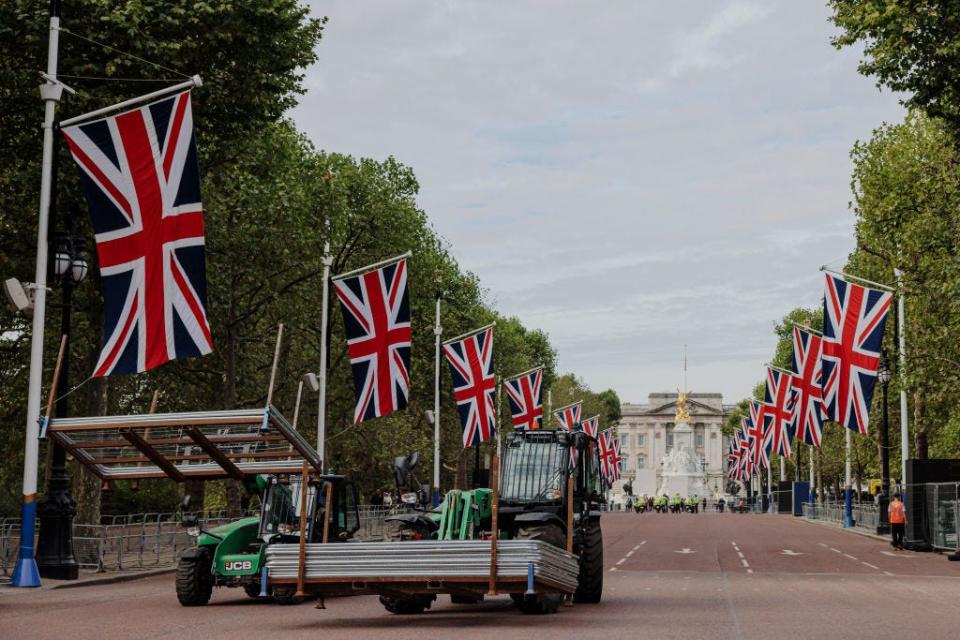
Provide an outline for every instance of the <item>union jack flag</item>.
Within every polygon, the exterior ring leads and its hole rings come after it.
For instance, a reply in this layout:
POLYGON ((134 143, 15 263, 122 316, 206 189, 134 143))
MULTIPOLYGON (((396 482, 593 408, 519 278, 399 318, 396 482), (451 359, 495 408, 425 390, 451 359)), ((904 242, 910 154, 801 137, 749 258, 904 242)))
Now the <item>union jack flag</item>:
POLYGON ((582 423, 583 431, 592 438, 597 438, 599 430, 599 415, 585 419, 582 423))
POLYGON ((614 437, 612 431, 608 430, 601 433, 598 439, 599 451, 599 457, 601 464, 601 469, 604 476, 607 480, 611 484, 619 480, 620 476, 622 460, 621 447, 621 442, 619 437, 614 437))
POLYGON ((854 431, 864 434, 868 432, 869 410, 879 365, 881 345, 887 314, 892 301, 892 293, 877 290, 850 283, 840 277, 827 273, 824 300, 824 331, 822 343, 822 380, 826 417, 854 431))
POLYGON ((727 475, 734 479, 739 479, 740 471, 740 432, 738 431, 731 440, 726 459, 728 463, 727 468, 727 475))
POLYGON ((742 428, 738 435, 740 439, 738 444, 740 457, 741 480, 747 480, 753 473, 757 472, 758 465, 754 463, 752 456, 752 451, 749 437, 747 436, 748 422, 746 419, 741 419, 742 428))
POLYGON ((793 353, 792 368, 795 373, 791 379, 791 385, 796 394, 795 430, 797 438, 810 445, 819 447, 822 439, 822 430, 824 421, 823 394, 821 385, 822 365, 821 361, 822 337, 795 325, 793 333, 793 353))
POLYGON ((443 345, 444 353, 450 368, 456 398, 463 431, 463 446, 468 447, 490 439, 495 429, 495 403, 496 381, 493 365, 493 326, 489 326, 461 339, 450 341, 443 345))
POLYGON ((537 368, 504 381, 504 388, 510 405, 513 429, 540 429, 543 415, 542 398, 542 368, 537 368))
POLYGON ((771 441, 773 449, 779 454, 789 458, 792 452, 791 445, 796 409, 794 393, 791 384, 791 376, 778 370, 768 367, 765 389, 765 403, 769 408, 771 415, 771 424, 772 430, 771 441))
POLYGON ((96 240, 104 303, 104 344, 94 371, 94 377, 146 371, 174 359, 204 355, 212 351, 212 338, 206 312, 206 292, 204 226, 190 96, 187 91, 117 115, 65 128, 61 131, 80 170, 80 179, 87 200, 96 240))
POLYGON ((748 427, 747 434, 749 440, 751 468, 755 472, 769 467, 769 453, 771 449, 773 432, 772 425, 772 413, 770 406, 751 399, 749 405, 750 416, 747 420, 748 427))
POLYGON ((554 413, 562 430, 569 431, 573 430, 581 421, 582 400, 577 402, 558 409, 554 413))
POLYGON ((406 257, 400 257, 382 266, 376 265, 332 278, 344 321, 349 356, 354 380, 355 400, 354 424, 385 415, 407 407, 410 383, 409 377, 411 334, 406 257))

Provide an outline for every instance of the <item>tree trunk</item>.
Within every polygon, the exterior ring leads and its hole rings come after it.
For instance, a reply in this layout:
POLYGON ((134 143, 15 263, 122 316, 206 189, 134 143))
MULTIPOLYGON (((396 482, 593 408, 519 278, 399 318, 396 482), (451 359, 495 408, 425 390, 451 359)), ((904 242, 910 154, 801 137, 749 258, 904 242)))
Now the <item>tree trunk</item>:
POLYGON ((914 426, 916 458, 923 460, 928 458, 928 445, 927 432, 925 418, 925 398, 919 393, 914 394, 914 426))

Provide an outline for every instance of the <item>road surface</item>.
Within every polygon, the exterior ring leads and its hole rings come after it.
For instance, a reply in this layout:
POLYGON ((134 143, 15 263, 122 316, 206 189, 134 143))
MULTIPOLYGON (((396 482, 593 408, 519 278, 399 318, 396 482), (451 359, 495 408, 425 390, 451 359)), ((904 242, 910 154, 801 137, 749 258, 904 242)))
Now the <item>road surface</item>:
POLYGON ((768 639, 787 636, 805 638, 934 639, 956 637, 960 630, 960 562, 949 562, 943 555, 894 552, 888 544, 872 538, 786 516, 747 514, 605 514, 605 590, 602 604, 564 607, 555 615, 537 617, 520 615, 505 596, 489 598, 479 605, 454 605, 443 595, 429 612, 416 616, 397 616, 385 612, 374 596, 328 599, 326 610, 317 610, 312 602, 286 607, 252 601, 239 589, 218 589, 207 608, 182 608, 175 599, 172 574, 132 582, 59 590, 0 590, 0 638, 77 640, 111 638, 285 639, 310 638, 384 639, 481 638, 567 638, 768 639))

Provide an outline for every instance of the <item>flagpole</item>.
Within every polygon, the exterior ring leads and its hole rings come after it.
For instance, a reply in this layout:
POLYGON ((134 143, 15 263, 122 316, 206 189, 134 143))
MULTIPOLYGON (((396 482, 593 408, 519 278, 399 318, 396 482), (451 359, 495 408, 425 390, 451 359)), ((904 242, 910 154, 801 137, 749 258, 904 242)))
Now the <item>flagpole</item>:
POLYGON ((767 485, 767 494, 768 506, 767 513, 773 513, 772 492, 772 464, 768 464, 767 485))
MULTIPOLYGON (((322 259, 323 269, 321 321, 320 368, 318 374, 319 382, 317 430, 317 449, 323 471, 327 472, 325 453, 325 409, 326 399, 328 326, 329 304, 329 275, 333 260, 330 250, 330 244, 328 239, 324 244, 324 255, 322 259)), ((329 237, 329 223, 327 229, 329 237)))
POLYGON ((845 491, 844 528, 849 528, 853 526, 852 519, 852 469, 851 446, 851 430, 844 427, 845 433, 845 491))
POLYGON ((58 58, 61 0, 51 0, 49 14, 49 33, 46 83, 40 87, 41 98, 44 102, 44 113, 40 197, 38 219, 37 253, 33 291, 33 313, 26 424, 24 469, 23 474, 23 498, 19 552, 11 583, 15 587, 40 587, 41 582, 35 558, 34 542, 39 444, 40 399, 42 382, 44 329, 48 256, 48 228, 53 170, 53 146, 56 108, 64 88, 56 79, 58 58))
POLYGON ((434 324, 435 344, 434 416, 434 457, 433 480, 433 501, 435 507, 439 504, 440 488, 440 414, 441 340, 442 333, 441 318, 441 307, 442 291, 438 283, 436 294, 435 325, 434 324))
POLYGON ((815 503, 815 499, 814 486, 815 482, 814 457, 814 447, 809 444, 809 501, 811 504, 815 503))
POLYGON ((903 280, 903 272, 895 267, 894 272, 897 279, 898 289, 897 312, 899 363, 900 407, 901 445, 902 468, 901 473, 901 493, 906 498, 906 481, 907 461, 909 457, 909 430, 907 397, 905 375, 906 369, 905 318, 905 298, 903 280))
POLYGON ((189 89, 202 86, 202 80, 199 75, 195 75, 186 81, 140 96, 133 98, 99 109, 64 120, 60 123, 61 127, 69 126, 120 110, 133 105, 149 101, 156 98, 160 98, 185 89, 189 89))

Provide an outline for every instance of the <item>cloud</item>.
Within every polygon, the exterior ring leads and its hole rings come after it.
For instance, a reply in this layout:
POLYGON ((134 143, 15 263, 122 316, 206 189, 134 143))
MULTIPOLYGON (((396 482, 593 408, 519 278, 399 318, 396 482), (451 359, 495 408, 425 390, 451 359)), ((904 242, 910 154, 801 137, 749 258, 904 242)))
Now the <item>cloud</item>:
POLYGON ((769 7, 755 3, 733 2, 723 6, 715 12, 702 24, 678 37, 674 49, 675 58, 668 68, 667 77, 676 78, 689 71, 701 71, 729 67, 736 63, 744 61, 744 56, 737 54, 725 53, 720 50, 723 40, 749 26, 753 26, 769 15, 769 7))
POLYGON ((478 274, 495 307, 549 333, 558 348, 561 369, 573 370, 595 388, 614 387, 624 400, 643 401, 648 392, 676 387, 683 343, 690 344, 690 384, 700 391, 720 391, 731 401, 750 393, 774 347, 773 325, 795 306, 816 306, 820 295, 819 265, 839 261, 853 248, 853 218, 849 211, 850 147, 882 121, 903 117, 895 95, 877 92, 871 80, 856 74, 858 51, 835 51, 829 44, 828 8, 817 3, 701 2, 639 3, 625 0, 503 3, 396 0, 374 0, 361 4, 329 0, 315 8, 331 18, 315 66, 306 72, 310 90, 292 116, 318 147, 377 158, 393 155, 414 168, 421 185, 420 203, 463 267, 478 274))

